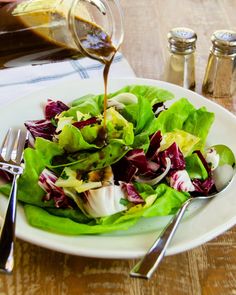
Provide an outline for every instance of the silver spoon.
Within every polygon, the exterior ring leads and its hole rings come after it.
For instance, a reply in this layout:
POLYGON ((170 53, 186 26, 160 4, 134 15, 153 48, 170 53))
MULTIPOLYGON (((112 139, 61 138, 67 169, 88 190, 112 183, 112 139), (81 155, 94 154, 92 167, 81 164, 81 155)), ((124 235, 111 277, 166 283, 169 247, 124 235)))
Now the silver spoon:
POLYGON ((131 277, 136 277, 141 278, 150 279, 152 275, 162 260, 165 254, 167 248, 174 235, 179 224, 186 210, 189 206, 191 204, 195 201, 200 200, 208 200, 213 198, 224 192, 228 188, 234 177, 235 173, 235 168, 229 180, 220 191, 212 195, 204 196, 191 197, 184 202, 182 206, 177 213, 173 217, 168 224, 161 233, 157 240, 154 243, 147 253, 134 267, 131 271, 130 274, 131 277))

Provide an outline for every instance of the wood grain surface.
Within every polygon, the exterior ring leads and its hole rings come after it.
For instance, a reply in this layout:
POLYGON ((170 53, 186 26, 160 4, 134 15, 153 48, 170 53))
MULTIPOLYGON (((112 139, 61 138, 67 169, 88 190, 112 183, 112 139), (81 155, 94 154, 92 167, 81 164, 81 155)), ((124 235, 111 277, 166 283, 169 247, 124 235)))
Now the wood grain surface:
MULTIPOLYGON (((192 295, 236 295, 236 226, 219 237, 195 249, 170 257, 166 257, 151 280, 147 281, 129 278, 129 270, 134 264, 136 260, 111 260, 77 257, 55 252, 17 240, 15 253, 16 263, 13 275, 0 274, 0 295, 39 295, 48 294, 55 295, 59 294, 108 295, 157 295, 175 294, 192 295)), ((167 33, 172 27, 181 26, 186 26, 195 30, 198 36, 197 46, 196 79, 197 84, 196 91, 201 93, 201 87, 210 46, 210 37, 214 30, 221 29, 236 29, 236 0, 121 0, 125 16, 125 39, 121 50, 132 66, 137 76, 146 78, 161 79, 167 52, 167 33)), ((236 113, 236 101, 224 99, 216 101, 236 113)))

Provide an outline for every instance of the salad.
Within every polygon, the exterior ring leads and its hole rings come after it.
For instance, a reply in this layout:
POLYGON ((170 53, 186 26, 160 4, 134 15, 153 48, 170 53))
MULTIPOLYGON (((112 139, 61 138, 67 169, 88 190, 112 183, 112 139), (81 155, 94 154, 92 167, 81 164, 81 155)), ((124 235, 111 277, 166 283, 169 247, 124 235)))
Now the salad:
MULTIPOLYGON (((204 107, 196 109, 185 97, 175 101, 167 109, 166 102, 175 96, 167 90, 152 86, 140 85, 129 85, 109 95, 108 104, 106 111, 106 119, 104 123, 103 96, 90 94, 80 98, 67 105, 61 101, 48 100, 44 109, 45 118, 24 123, 31 136, 28 145, 24 152, 24 172, 18 182, 18 200, 22 202, 26 217, 30 225, 52 232, 68 235, 95 234, 127 229, 134 225, 140 218, 144 218, 174 214, 190 196, 207 195, 220 190, 231 177, 235 163, 234 153, 225 145, 206 146, 207 137, 215 116, 204 107)), ((0 191, 7 195, 10 189, 10 184, 5 184, 0 187, 0 191)))

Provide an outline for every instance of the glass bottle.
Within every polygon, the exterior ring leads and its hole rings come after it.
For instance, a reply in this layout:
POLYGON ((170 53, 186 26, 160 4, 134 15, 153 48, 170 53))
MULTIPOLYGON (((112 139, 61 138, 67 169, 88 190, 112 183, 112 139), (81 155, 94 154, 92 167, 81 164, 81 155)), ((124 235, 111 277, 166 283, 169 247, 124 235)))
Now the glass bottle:
POLYGON ((211 47, 202 87, 202 93, 208 97, 219 98, 228 98, 233 97, 236 93, 236 32, 229 30, 219 30, 214 32, 211 38, 212 43, 212 47, 211 47))
POLYGON ((165 68, 163 77, 165 81, 179 85, 189 89, 194 90, 195 88, 195 53, 197 36, 195 32, 191 29, 182 27, 174 28, 167 34, 169 45, 168 43, 169 54, 167 62, 165 68))
POLYGON ((87 56, 98 60, 105 63, 112 58, 123 40, 123 26, 121 8, 118 0, 19 0, 0 5, 0 69, 29 64, 39 64, 72 58, 77 59, 83 56, 87 56))

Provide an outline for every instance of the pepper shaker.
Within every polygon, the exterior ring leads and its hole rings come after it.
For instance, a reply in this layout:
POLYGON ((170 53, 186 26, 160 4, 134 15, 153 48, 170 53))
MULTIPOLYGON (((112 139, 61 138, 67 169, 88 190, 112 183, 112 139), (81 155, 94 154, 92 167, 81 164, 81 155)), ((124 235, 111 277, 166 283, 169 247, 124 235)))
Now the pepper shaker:
POLYGON ((211 38, 212 43, 212 47, 211 47, 202 87, 202 93, 207 96, 217 98, 229 98, 233 96, 236 92, 236 32, 229 30, 219 30, 214 32, 211 38))
POLYGON ((170 30, 167 36, 169 44, 168 43, 169 55, 168 60, 165 67, 163 79, 168 82, 176 84, 192 90, 196 89, 195 88, 195 53, 197 36, 195 32, 191 29, 182 27, 177 27, 179 28, 174 28, 170 30))

